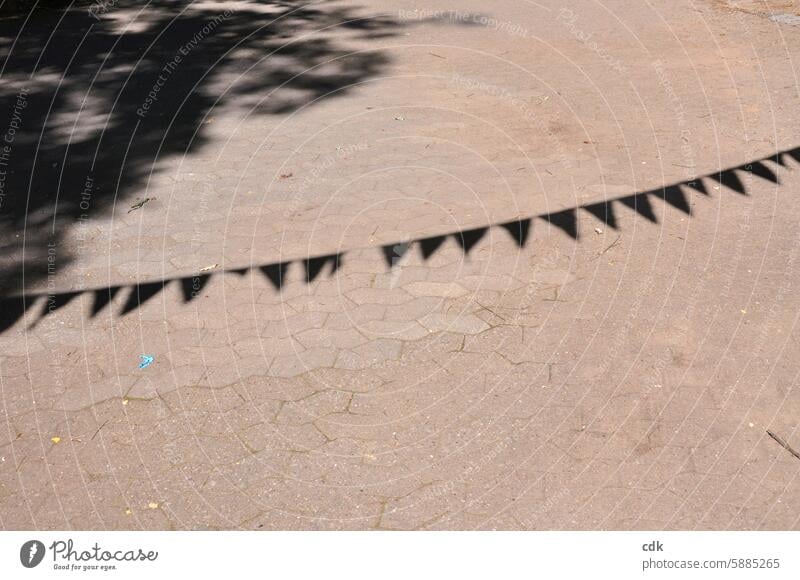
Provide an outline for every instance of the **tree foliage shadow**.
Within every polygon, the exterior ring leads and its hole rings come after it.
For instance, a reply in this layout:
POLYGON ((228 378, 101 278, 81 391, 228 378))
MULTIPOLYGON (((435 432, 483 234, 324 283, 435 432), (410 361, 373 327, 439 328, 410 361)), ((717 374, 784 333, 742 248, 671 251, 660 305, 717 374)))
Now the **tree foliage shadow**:
POLYGON ((366 14, 353 8, 287 0, 254 0, 232 3, 211 1, 159 0, 144 3, 127 0, 107 0, 61 10, 40 10, 0 19, 2 45, 0 77, 0 224, 0 296, 19 293, 47 277, 49 255, 61 270, 73 257, 62 242, 67 229, 85 217, 103 215, 116 203, 142 188, 161 158, 196 153, 210 141, 202 123, 216 107, 236 107, 259 114, 285 114, 322 98, 340 98, 356 84, 377 75, 389 62, 381 51, 355 51, 354 42, 395 35, 404 24, 388 16, 366 14))

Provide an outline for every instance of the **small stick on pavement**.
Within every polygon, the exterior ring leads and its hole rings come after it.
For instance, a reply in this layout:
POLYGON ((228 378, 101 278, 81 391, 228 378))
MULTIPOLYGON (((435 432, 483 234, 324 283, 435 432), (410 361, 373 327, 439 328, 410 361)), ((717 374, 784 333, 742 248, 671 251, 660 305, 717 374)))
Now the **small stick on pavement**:
POLYGON ((103 422, 94 433, 91 438, 91 440, 94 440, 97 435, 104 426, 108 423, 110 419, 105 419, 107 420, 103 422))
POLYGON ((144 206, 147 202, 156 200, 156 197, 150 198, 151 197, 147 197, 142 200, 131 205, 130 208, 127 213, 131 213, 131 212, 144 206))
POLYGON ((767 429, 767 434, 780 445, 788 451, 795 457, 800 460, 800 453, 793 448, 785 441, 779 436, 767 429))
POLYGON ((604 254, 618 244, 621 238, 621 235, 618 235, 615 241, 603 250, 596 255, 599 256, 604 254))

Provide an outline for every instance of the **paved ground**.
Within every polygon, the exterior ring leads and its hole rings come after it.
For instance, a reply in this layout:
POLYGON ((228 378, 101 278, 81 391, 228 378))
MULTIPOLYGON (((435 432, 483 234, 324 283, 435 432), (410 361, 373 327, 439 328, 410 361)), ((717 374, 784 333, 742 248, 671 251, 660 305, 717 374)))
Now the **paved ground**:
MULTIPOLYGON (((0 522, 2 528, 222 529, 797 529, 800 525, 800 462, 766 433, 768 429, 799 450, 798 235, 800 155, 773 156, 800 145, 796 57, 800 50, 800 14, 791 2, 553 2, 425 2, 372 0, 363 3, 195 2, 177 18, 167 4, 99 3, 31 18, 5 63, 2 89, 10 138, 1 201, 3 297, 46 294, 19 319, 8 314, 0 343, 0 522), (614 220, 571 209, 649 191, 657 192, 612 205, 614 220), (89 316, 108 288, 118 288, 106 307, 89 316), (142 353, 154 357, 150 367, 138 369, 142 353), (681 196, 663 186, 684 181, 681 196)), ((24 22, 0 19, 3 38, 14 39, 24 22)))

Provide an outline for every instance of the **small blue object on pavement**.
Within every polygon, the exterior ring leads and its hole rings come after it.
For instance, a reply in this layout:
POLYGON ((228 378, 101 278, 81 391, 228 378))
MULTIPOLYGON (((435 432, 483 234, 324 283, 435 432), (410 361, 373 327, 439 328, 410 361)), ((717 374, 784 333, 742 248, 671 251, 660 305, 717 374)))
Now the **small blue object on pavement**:
POLYGON ((154 360, 154 357, 149 355, 140 355, 140 359, 139 368, 142 369, 146 368, 152 364, 154 360))

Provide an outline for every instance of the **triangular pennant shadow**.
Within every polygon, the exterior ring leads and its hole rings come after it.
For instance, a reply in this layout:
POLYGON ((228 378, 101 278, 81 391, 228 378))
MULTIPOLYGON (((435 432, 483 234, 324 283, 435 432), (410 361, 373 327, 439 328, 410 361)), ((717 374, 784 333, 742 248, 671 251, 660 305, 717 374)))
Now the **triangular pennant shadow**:
MULTIPOLYGON (((773 183, 779 184, 777 170, 764 162, 769 161, 785 167, 789 158, 800 164, 800 147, 776 153, 771 156, 735 168, 722 170, 684 183, 667 186, 660 190, 639 193, 608 201, 580 207, 612 227, 617 228, 613 202, 619 201, 654 223, 658 222, 648 195, 659 195, 665 202, 691 216, 691 208, 684 187, 690 187, 705 195, 709 195, 704 179, 710 178, 741 194, 746 195, 746 188, 737 172, 746 171, 773 183)), ((124 315, 145 303, 173 280, 180 281, 185 300, 189 300, 206 285, 211 275, 169 279, 131 286, 115 286, 85 290, 93 294, 94 300, 91 311, 92 318, 112 302, 122 288, 131 289, 120 313, 124 315)), ((32 308, 40 298, 46 303, 40 311, 43 316, 66 305, 78 296, 78 292, 67 292, 62 294, 31 294, 0 299, 0 332, 7 330, 25 315, 26 309, 32 308)), ((411 242, 419 244, 424 259, 428 258, 439 249, 449 236, 453 236, 467 254, 480 241, 490 226, 435 236, 411 242)), ((542 216, 534 216, 545 219, 577 240, 577 207, 542 216)), ((306 281, 312 281, 324 270, 325 264, 332 262, 331 274, 336 272, 341 263, 342 254, 306 259, 306 281)), ((497 224, 506 229, 521 248, 528 240, 533 217, 497 224)), ((277 288, 281 288, 289 262, 256 267, 266 275, 277 288)), ((382 247, 382 251, 390 267, 407 253, 409 242, 382 247)), ((225 271, 242 276, 255 268, 247 267, 225 271)))
POLYGON ((658 223, 658 221, 648 197, 647 193, 641 193, 619 198, 618 201, 622 203, 650 221, 654 223, 658 223))
MULTIPOLYGON (((0 332, 3 332, 14 325, 24 314, 26 310, 26 298, 23 296, 16 296, 0 301, 0 332)), ((33 297, 27 300, 28 306, 32 307, 35 303, 38 297, 33 297)))
POLYGON ((779 184, 779 180, 777 174, 770 168, 762 162, 756 161, 745 166, 746 170, 751 172, 755 175, 775 184, 779 184))
POLYGON ((469 254, 471 250, 485 235, 489 228, 486 227, 485 227, 462 231, 452 235, 454 237, 461 247, 465 254, 469 254))
POLYGON ((123 308, 119 315, 124 315, 142 305, 147 301, 160 292, 171 281, 160 281, 136 285, 132 286, 127 300, 123 308))
POLYGON ((282 262, 284 263, 268 264, 259 268, 262 273, 266 276, 277 290, 281 290, 289 262, 282 262))
POLYGON ((201 275, 181 278, 180 282, 183 295, 184 303, 187 303, 194 299, 207 284, 212 275, 210 274, 205 274, 201 275))
POLYGON ((524 247, 527 241, 530 229, 531 221, 530 217, 525 219, 517 220, 501 224, 500 226, 509 232, 520 248, 524 247))
POLYGON ((40 315, 42 317, 46 316, 51 313, 65 306, 75 298, 81 294, 81 292, 69 292, 58 294, 46 295, 40 315))
MULTIPOLYGON (((682 189, 677 185, 665 187, 662 191, 664 201, 679 210, 691 216, 692 212, 691 207, 682 189)), ((654 195, 658 195, 655 191, 654 195)))
POLYGON ((709 177, 721 184, 743 195, 747 195, 745 187, 740 179, 733 169, 728 169, 718 173, 710 174, 709 177))
POLYGON ((341 265, 342 259, 342 254, 333 254, 329 255, 309 258, 305 261, 306 277, 306 282, 309 283, 315 280, 326 264, 331 263, 332 265, 329 275, 333 274, 338 270, 341 265))
POLYGON ((562 230, 574 239, 578 240, 576 212, 573 208, 540 216, 543 219, 562 230))
POLYGON ((613 208, 613 204, 607 200, 603 202, 582 206, 582 208, 590 213, 605 224, 614 229, 618 229, 617 223, 613 208))
POLYGON ((767 159, 773 162, 780 166, 784 167, 788 166, 787 165, 784 158, 785 153, 783 152, 778 152, 780 153, 777 153, 773 156, 767 159))
POLYGON ((783 156, 788 156, 796 161, 800 163, 800 147, 783 152, 783 156))
POLYGON ((409 248, 409 243, 403 242, 393 244, 382 246, 382 252, 389 268, 393 268, 403 257, 409 248))
POLYGON ((701 178, 696 178, 692 180, 685 183, 685 185, 707 196, 709 195, 704 183, 701 178))
POLYGON ((120 286, 113 286, 111 287, 98 289, 93 292, 93 302, 90 314, 90 318, 94 317, 112 301, 121 288, 120 286))
POLYGON ((446 236, 432 236, 434 237, 425 238, 421 240, 418 240, 422 257, 427 260, 432 255, 436 252, 446 239, 446 236))

